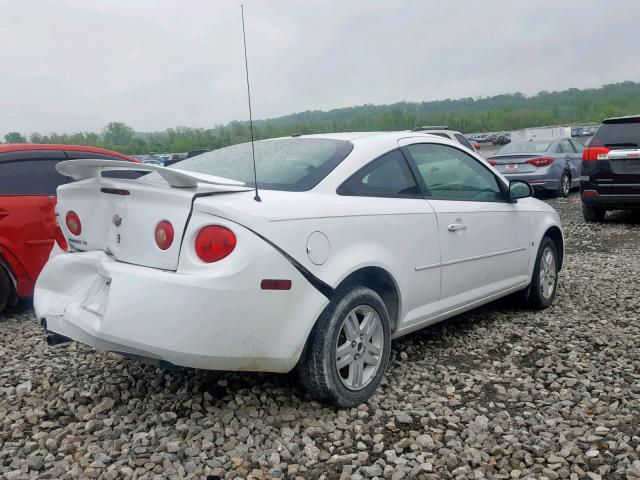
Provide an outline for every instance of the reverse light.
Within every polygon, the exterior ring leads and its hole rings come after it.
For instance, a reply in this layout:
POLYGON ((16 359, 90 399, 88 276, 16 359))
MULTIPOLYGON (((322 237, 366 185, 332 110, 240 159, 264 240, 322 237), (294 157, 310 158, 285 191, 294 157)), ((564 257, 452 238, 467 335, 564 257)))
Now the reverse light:
POLYGON ((235 234, 228 228, 218 225, 210 225, 202 228, 198 233, 195 239, 195 251, 198 257, 204 262, 211 263, 218 261, 226 257, 235 249, 237 242, 235 234))
POLYGON ((74 236, 78 236, 81 234, 82 230, 81 222, 78 215, 73 211, 68 211, 65 218, 66 225, 68 229, 74 236))
POLYGON ((157 246, 162 250, 167 250, 172 244, 174 237, 174 230, 172 224, 167 220, 163 220, 157 224, 154 235, 157 246))
POLYGON ((583 150, 583 158, 582 156, 583 161, 589 161, 604 160, 608 159, 608 154, 610 151, 610 149, 606 147, 588 147, 583 150))
POLYGON ((531 164, 537 167, 542 167, 551 165, 553 163, 554 159, 550 157, 539 157, 541 158, 536 158, 527 160, 526 163, 531 164))

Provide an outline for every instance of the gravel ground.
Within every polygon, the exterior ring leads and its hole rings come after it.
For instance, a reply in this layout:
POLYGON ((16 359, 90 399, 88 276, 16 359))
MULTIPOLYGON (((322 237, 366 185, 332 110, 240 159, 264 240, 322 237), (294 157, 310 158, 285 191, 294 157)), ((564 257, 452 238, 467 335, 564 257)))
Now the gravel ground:
POLYGON ((158 370, 78 345, 57 349, 48 348, 28 306, 0 321, 0 478, 201 478, 207 474, 221 477, 388 478, 457 478, 640 479, 640 241, 640 215, 618 213, 599 226, 582 222, 577 194, 568 199, 549 200, 561 213, 566 230, 567 255, 554 307, 542 312, 529 311, 502 301, 395 341, 389 370, 377 396, 355 409, 339 411, 306 399, 294 375, 240 374, 158 370))

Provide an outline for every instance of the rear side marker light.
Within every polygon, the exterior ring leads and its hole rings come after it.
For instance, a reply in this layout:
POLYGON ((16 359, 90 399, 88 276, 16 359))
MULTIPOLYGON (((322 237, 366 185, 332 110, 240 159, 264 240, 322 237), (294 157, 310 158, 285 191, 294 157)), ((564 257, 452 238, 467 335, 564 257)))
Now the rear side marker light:
POLYGON ((582 193, 583 196, 590 197, 594 197, 598 195, 598 192, 594 190, 584 190, 582 193))
POLYGON ((497 161, 493 160, 488 160, 488 163, 493 166, 495 166, 497 163, 497 161))
POLYGON ((261 282, 261 290, 290 290, 292 285, 292 280, 276 279, 263 279, 261 282))
POLYGON ((172 244, 174 237, 174 230, 172 225, 168 220, 163 220, 157 224, 154 235, 157 246, 162 250, 167 250, 172 244))
POLYGON ((608 159, 608 154, 610 151, 610 149, 606 147, 588 147, 583 150, 583 158, 582 156, 583 161, 589 161, 604 160, 608 159))
POLYGON ((65 218, 66 225, 68 229, 74 236, 78 236, 81 234, 82 230, 81 222, 78 215, 73 211, 68 211, 65 218))
POLYGON ((551 165, 553 163, 554 159, 550 157, 541 157, 539 158, 531 159, 526 161, 526 163, 531 164, 537 167, 542 167, 551 165))
POLYGON ((194 248, 197 255, 203 262, 210 263, 216 262, 226 257, 235 249, 237 242, 235 234, 228 228, 218 225, 210 225, 202 228, 196 236, 194 248))

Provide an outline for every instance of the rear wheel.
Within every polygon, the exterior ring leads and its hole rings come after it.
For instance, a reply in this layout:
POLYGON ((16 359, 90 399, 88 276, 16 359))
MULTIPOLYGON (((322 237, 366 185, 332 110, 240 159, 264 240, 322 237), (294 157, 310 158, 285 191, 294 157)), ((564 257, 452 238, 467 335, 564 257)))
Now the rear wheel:
POLYGON ((10 300, 12 296, 12 286, 10 278, 6 271, 0 266, 0 314, 4 311, 10 300))
POLYGON ((560 180, 560 184, 558 189, 557 196, 562 197, 566 197, 570 194, 571 186, 571 179, 570 174, 565 170, 562 175, 560 180))
POLYGON ((372 290, 362 286, 353 286, 336 291, 336 296, 325 310, 312 330, 306 347, 298 366, 298 371, 302 384, 310 395, 320 400, 328 401, 339 407, 351 407, 363 403, 373 395, 385 372, 389 358, 391 341, 389 316, 384 303, 378 294, 372 290))
POLYGON ((583 203, 582 206, 583 216, 586 222, 602 222, 606 214, 606 210, 601 207, 591 206, 593 205, 588 205, 583 203))
POLYGON ((544 237, 539 248, 533 273, 529 295, 529 302, 531 306, 537 309, 544 309, 551 305, 555 297, 558 278, 558 258, 556 244, 548 237, 544 237))

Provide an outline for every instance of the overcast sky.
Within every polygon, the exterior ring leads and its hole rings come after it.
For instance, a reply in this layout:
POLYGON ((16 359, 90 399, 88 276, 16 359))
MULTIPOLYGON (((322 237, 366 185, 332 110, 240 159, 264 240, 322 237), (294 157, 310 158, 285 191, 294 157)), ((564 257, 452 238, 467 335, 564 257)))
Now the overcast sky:
MULTIPOLYGON (((590 87, 625 80, 640 80, 637 28, 640 23, 640 4, 637 0, 465 1, 244 1, 255 118, 268 118, 305 110, 337 108, 372 103, 484 96, 519 91, 530 95, 542 90, 590 87)), ((0 0, 0 135, 14 129, 26 133, 98 131, 109 121, 124 121, 139 131, 161 130, 178 125, 208 127, 247 117, 239 0, 0 0)))

